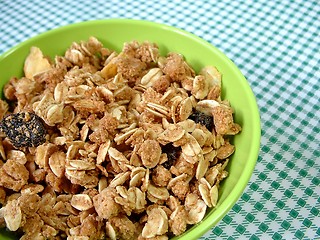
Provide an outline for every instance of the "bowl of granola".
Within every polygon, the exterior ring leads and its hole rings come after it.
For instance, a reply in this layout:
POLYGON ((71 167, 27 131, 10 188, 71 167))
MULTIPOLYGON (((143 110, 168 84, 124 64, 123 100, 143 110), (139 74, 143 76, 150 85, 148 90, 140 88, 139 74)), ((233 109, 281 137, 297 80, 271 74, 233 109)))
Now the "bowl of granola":
POLYGON ((235 64, 216 48, 200 38, 182 30, 161 24, 137 20, 113 19, 91 21, 69 25, 46 32, 17 45, 0 57, 1 94, 0 113, 0 239, 66 239, 196 239, 218 223, 240 197, 250 178, 258 156, 260 141, 260 117, 255 98, 248 83, 235 64))

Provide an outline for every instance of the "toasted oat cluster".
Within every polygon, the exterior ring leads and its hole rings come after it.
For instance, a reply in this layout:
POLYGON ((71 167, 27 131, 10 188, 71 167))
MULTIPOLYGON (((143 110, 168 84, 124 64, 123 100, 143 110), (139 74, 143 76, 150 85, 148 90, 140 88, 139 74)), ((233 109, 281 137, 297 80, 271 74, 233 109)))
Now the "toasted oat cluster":
MULTIPOLYGON (((0 226, 19 233, 22 240, 33 239, 146 239, 161 240, 182 234, 191 226, 201 221, 209 208, 217 205, 219 184, 228 174, 226 170, 228 159, 235 149, 228 139, 242 129, 233 119, 233 111, 228 102, 221 99, 221 75, 214 66, 204 67, 197 75, 180 54, 170 53, 166 56, 160 56, 157 45, 149 42, 126 42, 120 53, 106 48, 93 36, 87 41, 72 44, 63 56, 58 56, 53 60, 46 58, 38 47, 33 47, 25 61, 24 71, 25 76, 19 79, 13 77, 4 88, 5 100, 0 100, 0 119, 6 128, 0 136, 0 226), (36 117, 44 130, 36 134, 44 134, 36 144, 17 145, 7 132, 12 133, 9 114, 22 114, 36 117)), ((20 133, 18 141, 23 143, 20 133)))

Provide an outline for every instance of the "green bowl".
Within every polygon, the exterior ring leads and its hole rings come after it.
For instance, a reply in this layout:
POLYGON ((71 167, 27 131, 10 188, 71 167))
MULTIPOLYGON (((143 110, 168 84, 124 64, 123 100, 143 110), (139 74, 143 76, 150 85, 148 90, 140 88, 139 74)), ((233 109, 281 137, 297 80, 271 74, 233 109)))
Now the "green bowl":
MULTIPOLYGON (((198 238, 218 223, 236 202, 244 190, 251 176, 256 163, 259 151, 261 130, 259 112, 254 95, 247 81, 235 64, 216 48, 202 39, 188 32, 166 25, 146 21, 122 19, 111 19, 109 20, 99 20, 77 23, 48 31, 19 44, 0 56, 0 89, 12 76, 21 77, 24 61, 29 52, 30 46, 38 46, 47 56, 63 55, 66 49, 75 41, 86 40, 91 36, 97 37, 106 47, 120 51, 124 42, 135 40, 142 41, 147 40, 157 43, 163 55, 169 52, 177 52, 183 54, 187 62, 197 71, 208 65, 216 66, 223 76, 222 85, 222 97, 229 100, 234 110, 235 121, 242 126, 242 132, 233 138, 236 149, 228 166, 229 176, 222 182, 219 194, 219 199, 216 208, 208 210, 204 219, 178 238, 188 240, 198 238)), ((5 230, 0 228, 0 240, 15 239, 5 230)))

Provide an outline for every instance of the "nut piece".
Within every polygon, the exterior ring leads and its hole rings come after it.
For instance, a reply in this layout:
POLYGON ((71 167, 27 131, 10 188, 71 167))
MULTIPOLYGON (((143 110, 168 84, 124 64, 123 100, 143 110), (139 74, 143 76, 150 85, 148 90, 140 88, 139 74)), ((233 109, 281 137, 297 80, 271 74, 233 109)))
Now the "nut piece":
POLYGON ((66 155, 64 152, 58 151, 60 152, 54 152, 49 158, 48 165, 49 163, 50 168, 54 174, 58 177, 62 177, 64 175, 65 167, 66 155))
POLYGON ((12 77, 4 89, 5 100, 0 100, 0 226, 22 234, 21 239, 67 239, 71 240, 112 239, 166 240, 170 237, 182 235, 187 229, 189 224, 197 224, 203 219, 209 207, 216 207, 219 194, 219 186, 222 180, 228 176, 227 167, 230 156, 235 150, 228 135, 236 135, 242 128, 233 120, 233 110, 227 100, 221 99, 221 75, 215 67, 209 66, 196 73, 179 53, 170 53, 166 56, 160 56, 158 46, 153 43, 136 41, 125 43, 120 53, 103 47, 96 38, 90 37, 88 41, 74 42, 63 56, 56 56, 52 62, 36 47, 32 47, 24 65, 25 76, 21 78, 12 77))
POLYGON ((163 187, 157 187, 151 184, 149 184, 148 189, 148 193, 152 195, 154 197, 161 200, 167 200, 169 197, 170 196, 168 191, 167 188, 163 187))
POLYGON ((214 100, 201 100, 203 101, 199 101, 196 106, 196 110, 205 114, 211 116, 212 112, 212 110, 216 107, 221 105, 216 101, 214 100))
POLYGON ((147 238, 151 238, 165 234, 168 230, 168 218, 165 212, 162 208, 158 207, 159 208, 154 208, 148 212, 148 218, 147 222, 142 231, 142 237, 147 238))
POLYGON ((178 125, 170 124, 166 130, 161 133, 158 137, 158 141, 165 142, 163 143, 175 142, 179 140, 184 136, 185 132, 185 130, 181 127, 178 125))
POLYGON ((204 76, 208 84, 208 89, 210 90, 207 97, 209 98, 207 99, 215 99, 220 100, 221 96, 221 73, 215 67, 211 66, 206 66, 208 67, 204 67, 200 72, 200 74, 204 76))
POLYGON ((33 79, 34 76, 38 74, 49 70, 52 68, 49 62, 46 58, 45 59, 42 52, 39 48, 35 47, 31 47, 30 52, 30 53, 26 59, 24 65, 24 72, 26 77, 30 79, 33 79))
POLYGON ((6 224, 6 225, 10 231, 17 231, 20 226, 22 219, 22 213, 20 208, 18 204, 18 200, 14 200, 7 202, 4 212, 4 217, 6 224))
POLYGON ((46 144, 41 145, 36 148, 35 157, 35 162, 40 168, 44 168, 46 169, 48 167, 49 157, 51 155, 57 150, 57 148, 54 144, 48 143, 44 143, 46 144))
POLYGON ((187 211, 187 223, 190 224, 195 224, 201 221, 203 218, 206 212, 207 206, 204 201, 198 198, 198 196, 192 193, 193 194, 188 194, 186 197, 185 203, 185 207, 187 211))
POLYGON ((198 99, 204 99, 207 95, 209 90, 208 87, 208 82, 207 82, 205 77, 201 75, 194 77, 192 93, 195 98, 198 99))
POLYGON ((146 87, 151 87, 155 82, 159 80, 159 78, 163 75, 162 71, 158 68, 153 68, 149 70, 148 73, 141 78, 141 84, 145 86, 146 87))
POLYGON ((215 207, 217 203, 218 199, 218 189, 217 185, 214 185, 210 190, 210 198, 212 206, 215 207))
POLYGON ((7 153, 7 157, 8 159, 12 159, 23 165, 26 164, 27 160, 25 153, 22 151, 16 150, 12 150, 7 153))
POLYGON ((225 144, 220 147, 217 151, 217 157, 220 159, 225 159, 227 158, 234 153, 235 149, 235 147, 227 141, 226 140, 225 144))
POLYGON ((159 144, 156 140, 146 140, 146 141, 142 143, 139 149, 138 154, 140 155, 143 165, 148 168, 154 168, 159 162, 161 154, 161 148, 159 144))
POLYGON ((102 164, 100 163, 104 162, 106 157, 111 144, 111 141, 109 140, 105 143, 101 144, 98 151, 97 160, 97 164, 102 164))
POLYGON ((181 145, 182 150, 182 154, 183 153, 188 156, 190 156, 192 157, 197 155, 201 153, 202 150, 199 144, 195 138, 192 135, 188 134, 187 133, 188 141, 188 142, 182 146, 181 145))
POLYGON ((75 194, 77 195, 73 195, 71 201, 71 206, 72 206, 78 210, 83 211, 87 210, 93 207, 93 204, 91 199, 89 195, 85 194, 75 194))
POLYGON ((178 206, 172 213, 170 216, 169 224, 170 228, 174 235, 178 236, 179 235, 186 231, 187 225, 187 220, 186 222, 187 217, 187 213, 184 207, 185 206, 178 206))

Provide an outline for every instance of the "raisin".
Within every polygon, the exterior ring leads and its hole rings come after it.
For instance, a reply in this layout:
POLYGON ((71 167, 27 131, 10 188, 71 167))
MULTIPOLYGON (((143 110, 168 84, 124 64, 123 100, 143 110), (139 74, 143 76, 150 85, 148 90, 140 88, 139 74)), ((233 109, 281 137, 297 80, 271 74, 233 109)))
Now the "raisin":
POLYGON ((194 111, 189 117, 189 119, 193 120, 196 123, 198 123, 204 126, 210 131, 212 131, 213 125, 213 117, 199 111, 194 111))
POLYGON ((167 156, 168 160, 162 164, 166 169, 170 169, 171 166, 174 165, 175 161, 179 156, 181 152, 181 147, 174 147, 172 143, 168 143, 162 147, 162 152, 167 154, 167 156))
POLYGON ((21 112, 22 113, 10 114, 4 117, 0 123, 0 129, 8 138, 12 144, 15 148, 34 147, 38 146, 45 142, 46 130, 44 126, 40 117, 33 113, 21 112))

